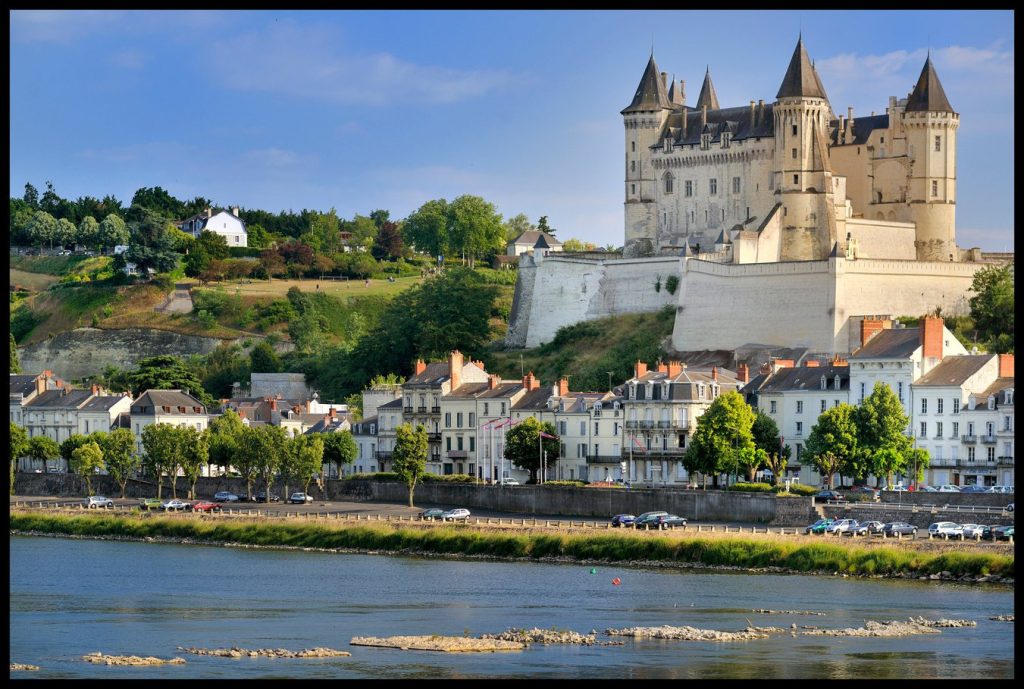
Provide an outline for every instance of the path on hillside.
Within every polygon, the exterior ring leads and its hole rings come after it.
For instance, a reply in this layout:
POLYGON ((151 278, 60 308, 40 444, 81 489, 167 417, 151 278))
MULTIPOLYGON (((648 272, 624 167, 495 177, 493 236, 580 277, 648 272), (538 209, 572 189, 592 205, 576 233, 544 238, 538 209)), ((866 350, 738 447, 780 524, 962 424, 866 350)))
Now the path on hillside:
POLYGON ((190 283, 176 283, 174 291, 169 295, 166 300, 154 308, 158 312, 175 313, 190 313, 193 309, 193 305, 190 293, 190 283))

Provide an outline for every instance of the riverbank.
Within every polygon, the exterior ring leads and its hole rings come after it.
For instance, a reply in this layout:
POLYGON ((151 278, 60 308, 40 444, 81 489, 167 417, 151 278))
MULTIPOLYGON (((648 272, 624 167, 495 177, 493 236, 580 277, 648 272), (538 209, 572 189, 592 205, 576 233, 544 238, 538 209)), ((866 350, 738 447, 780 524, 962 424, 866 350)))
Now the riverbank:
POLYGON ((332 523, 275 523, 257 519, 213 520, 107 514, 55 515, 10 511, 11 534, 38 535, 252 547, 503 560, 569 562, 649 567, 706 568, 766 572, 1013 584, 1015 558, 1011 555, 971 552, 960 549, 931 552, 913 548, 856 545, 847 542, 809 543, 721 534, 711 539, 705 535, 629 533, 573 535, 506 531, 457 524, 426 529, 386 523, 367 526, 332 523))

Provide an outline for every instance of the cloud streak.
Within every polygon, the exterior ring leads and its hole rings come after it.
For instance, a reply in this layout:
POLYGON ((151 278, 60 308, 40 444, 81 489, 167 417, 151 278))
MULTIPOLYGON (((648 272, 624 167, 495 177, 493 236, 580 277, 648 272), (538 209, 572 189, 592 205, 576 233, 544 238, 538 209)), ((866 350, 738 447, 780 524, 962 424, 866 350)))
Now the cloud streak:
POLYGON ((287 96, 349 104, 384 106, 396 103, 413 102, 439 104, 452 103, 486 94, 517 80, 510 72, 498 70, 462 70, 411 63, 386 53, 363 55, 345 55, 338 48, 339 39, 327 29, 301 26, 284 20, 262 31, 212 43, 204 53, 208 59, 207 72, 225 88, 246 92, 268 92, 287 96))

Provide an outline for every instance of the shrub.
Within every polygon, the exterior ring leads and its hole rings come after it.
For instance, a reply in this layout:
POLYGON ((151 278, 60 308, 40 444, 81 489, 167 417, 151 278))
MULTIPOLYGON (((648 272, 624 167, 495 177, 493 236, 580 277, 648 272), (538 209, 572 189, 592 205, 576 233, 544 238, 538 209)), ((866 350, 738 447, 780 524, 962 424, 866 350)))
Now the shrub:
POLYGON ((345 477, 345 480, 365 480, 388 481, 399 481, 399 478, 397 474, 393 472, 378 472, 374 473, 358 473, 345 477))
POLYGON ((555 480, 551 481, 548 481, 541 485, 556 487, 562 486, 573 487, 582 487, 586 486, 586 482, 579 480, 555 480))
POLYGON ((475 483, 478 481, 475 477, 465 474, 438 475, 432 474, 425 474, 421 479, 422 483, 433 482, 468 483, 475 483))
POLYGON ((730 490, 745 492, 755 492, 764 493, 773 492, 774 487, 766 483, 747 483, 739 482, 730 487, 730 490))
POLYGON ((670 275, 665 282, 665 287, 666 291, 673 295, 674 295, 679 285, 679 277, 675 275, 670 275))
POLYGON ((38 325, 45 320, 45 316, 36 313, 24 303, 12 309, 10 314, 9 327, 17 342, 22 342, 35 328, 38 325))
MULTIPOLYGON (((791 483, 789 491, 791 493, 802 496, 812 496, 821 490, 817 487, 800 484, 793 484, 791 483)), ((784 486, 782 486, 782 487, 784 491, 784 486)))

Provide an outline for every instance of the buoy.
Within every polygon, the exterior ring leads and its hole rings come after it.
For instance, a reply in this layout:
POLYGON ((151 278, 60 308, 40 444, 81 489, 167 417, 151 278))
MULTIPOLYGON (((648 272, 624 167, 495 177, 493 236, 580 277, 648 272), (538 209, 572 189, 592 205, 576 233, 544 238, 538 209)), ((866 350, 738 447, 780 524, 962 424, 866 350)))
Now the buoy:
POLYGON ((590 573, 592 574, 596 574, 597 571, 596 568, 591 568, 590 573))
POLYGON ((617 577, 612 580, 612 584, 617 586, 621 584, 621 579, 617 577))

